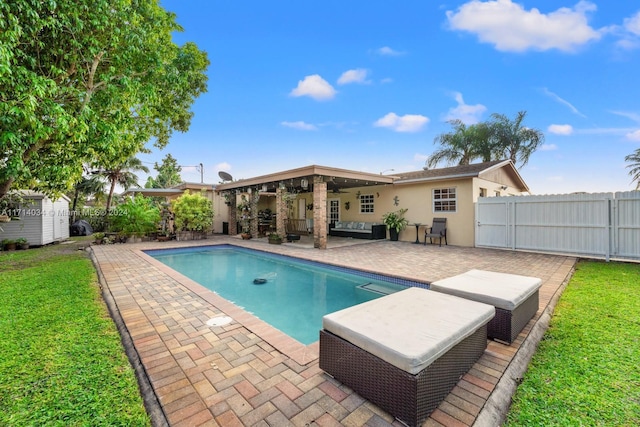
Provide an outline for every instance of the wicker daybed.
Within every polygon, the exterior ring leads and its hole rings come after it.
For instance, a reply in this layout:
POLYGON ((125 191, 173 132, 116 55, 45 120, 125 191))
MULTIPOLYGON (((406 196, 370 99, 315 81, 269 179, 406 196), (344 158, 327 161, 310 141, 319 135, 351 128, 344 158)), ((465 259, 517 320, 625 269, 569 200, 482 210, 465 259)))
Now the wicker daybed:
POLYGON ((410 288, 370 301, 324 316, 320 339, 319 367, 330 375, 408 425, 416 426, 426 419, 483 353, 487 344, 486 325, 494 315, 494 308, 488 305, 420 288, 410 288))
POLYGON ((506 342, 511 344, 530 320, 536 314, 539 304, 539 289, 541 285, 541 279, 533 277, 487 271, 473 269, 463 274, 430 283, 430 290, 457 296, 492 305, 496 307, 496 315, 488 325, 488 337, 506 342))

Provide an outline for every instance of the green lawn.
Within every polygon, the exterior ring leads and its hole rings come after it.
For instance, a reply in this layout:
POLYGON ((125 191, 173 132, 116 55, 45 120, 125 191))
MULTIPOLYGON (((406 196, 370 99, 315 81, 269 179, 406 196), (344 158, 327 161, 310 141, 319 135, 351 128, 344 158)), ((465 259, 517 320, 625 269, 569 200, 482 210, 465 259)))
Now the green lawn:
POLYGON ((149 426, 150 422, 143 405, 134 374, 122 347, 119 335, 101 298, 95 271, 85 252, 77 250, 77 245, 71 244, 12 252, 0 252, 0 426, 149 426))
POLYGON ((533 358, 523 382, 518 388, 508 418, 507 426, 640 426, 640 265, 635 264, 582 261, 559 301, 549 328, 533 358))

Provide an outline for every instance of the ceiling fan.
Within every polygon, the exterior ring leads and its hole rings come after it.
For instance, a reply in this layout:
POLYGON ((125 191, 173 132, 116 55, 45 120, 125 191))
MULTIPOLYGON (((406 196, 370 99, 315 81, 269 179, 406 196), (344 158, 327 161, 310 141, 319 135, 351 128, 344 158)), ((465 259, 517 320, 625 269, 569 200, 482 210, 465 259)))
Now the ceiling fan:
POLYGON ((339 186, 334 180, 335 179, 332 179, 327 183, 330 191, 334 194, 347 194, 350 192, 341 190, 339 186))

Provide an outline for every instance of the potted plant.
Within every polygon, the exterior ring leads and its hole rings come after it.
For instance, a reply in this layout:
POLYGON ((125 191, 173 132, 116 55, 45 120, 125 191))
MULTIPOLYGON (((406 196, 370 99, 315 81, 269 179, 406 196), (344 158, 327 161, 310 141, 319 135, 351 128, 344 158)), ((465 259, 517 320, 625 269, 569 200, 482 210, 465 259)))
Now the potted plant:
POLYGON ((99 233, 93 233, 94 243, 99 245, 102 244, 105 237, 105 233, 101 232, 97 232, 99 233))
POLYGON ((268 236, 268 242, 271 244, 281 244, 283 240, 282 236, 276 233, 270 233, 268 236))
POLYGON ((5 251, 12 251, 16 250, 17 244, 15 240, 9 239, 4 239, 2 242, 2 246, 5 251))
POLYGON ((30 246, 27 239, 23 237, 19 237, 21 238, 16 239, 17 248, 21 250, 24 250, 29 249, 30 246))
POLYGON ((382 218, 382 222, 386 225, 389 230, 390 240, 397 241, 398 239, 399 232, 405 229, 408 224, 408 220, 404 216, 408 209, 402 209, 384 214, 382 218))
POLYGON ((168 241, 171 239, 171 235, 170 231, 165 229, 157 233, 157 240, 161 242, 168 241))

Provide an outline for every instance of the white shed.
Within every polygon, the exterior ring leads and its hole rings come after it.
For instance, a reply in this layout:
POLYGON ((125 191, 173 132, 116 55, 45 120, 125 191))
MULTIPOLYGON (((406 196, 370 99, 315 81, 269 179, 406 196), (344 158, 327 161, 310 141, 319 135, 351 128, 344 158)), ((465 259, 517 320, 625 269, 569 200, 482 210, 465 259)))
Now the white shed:
POLYGON ((20 191, 22 202, 9 208, 7 213, 13 218, 8 222, 0 222, 0 240, 26 238, 30 246, 40 246, 69 239, 69 200, 65 195, 54 201, 43 194, 31 191, 20 191))

